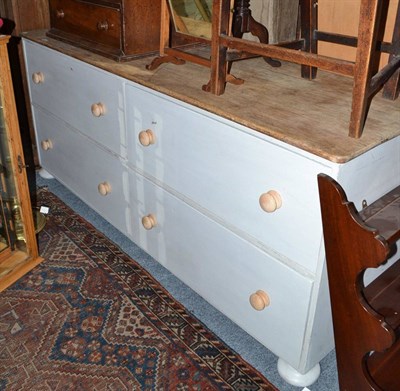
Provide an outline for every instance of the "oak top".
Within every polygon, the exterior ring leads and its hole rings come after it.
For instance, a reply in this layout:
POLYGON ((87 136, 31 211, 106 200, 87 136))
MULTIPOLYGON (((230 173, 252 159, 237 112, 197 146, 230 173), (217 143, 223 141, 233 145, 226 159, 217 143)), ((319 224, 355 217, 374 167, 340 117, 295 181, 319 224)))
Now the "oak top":
POLYGON ((132 81, 186 102, 233 121, 334 162, 343 163, 348 161, 384 142, 400 135, 400 98, 395 101, 385 100, 380 93, 374 96, 361 139, 354 139, 347 136, 351 108, 352 78, 321 71, 313 81, 302 79, 300 75, 300 66, 283 62, 281 68, 272 68, 260 58, 236 62, 232 65, 232 74, 245 80, 244 84, 240 86, 228 84, 225 92, 221 97, 202 91, 201 87, 209 81, 209 68, 187 62, 185 65, 164 64, 154 71, 148 71, 145 67, 155 56, 121 63, 53 39, 46 36, 44 29, 25 33, 24 37, 132 81))

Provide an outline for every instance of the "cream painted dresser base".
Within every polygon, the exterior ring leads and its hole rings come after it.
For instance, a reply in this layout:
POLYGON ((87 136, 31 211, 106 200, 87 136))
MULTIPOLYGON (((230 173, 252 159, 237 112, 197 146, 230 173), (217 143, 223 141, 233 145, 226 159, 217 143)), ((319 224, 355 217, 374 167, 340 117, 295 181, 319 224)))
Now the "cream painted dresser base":
MULTIPOLYGON (((76 58, 62 53, 56 41, 24 39, 24 49, 30 86, 30 93, 41 165, 46 172, 55 177, 95 210, 189 286, 279 357, 278 370, 285 380, 298 386, 309 386, 319 377, 319 361, 334 347, 324 256, 316 174, 323 172, 338 180, 359 209, 365 199, 369 204, 399 183, 400 159, 400 137, 394 137, 343 163, 337 163, 147 87, 137 80, 104 70, 85 60, 85 52, 81 50, 76 58), (263 210, 258 202, 261 195, 268 204, 269 212, 263 210)), ((118 66, 128 70, 135 66, 135 62, 118 66)), ((92 53, 86 58, 98 61, 92 53)))

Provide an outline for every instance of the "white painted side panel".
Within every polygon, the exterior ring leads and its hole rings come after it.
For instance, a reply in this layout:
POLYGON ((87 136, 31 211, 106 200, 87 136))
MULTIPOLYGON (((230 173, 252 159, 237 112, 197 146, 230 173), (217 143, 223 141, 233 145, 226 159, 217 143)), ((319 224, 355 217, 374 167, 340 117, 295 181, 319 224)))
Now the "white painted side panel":
POLYGON ((38 141, 50 139, 54 147, 46 151, 40 150, 40 160, 43 167, 84 201, 122 232, 126 232, 126 217, 128 206, 128 199, 124 186, 124 178, 126 171, 118 158, 105 151, 55 117, 38 108, 34 108, 35 127, 38 141), (105 181, 111 185, 111 193, 106 196, 99 195, 98 184, 105 181))
MULTIPOLYGON (((400 135, 398 137, 376 147, 367 153, 341 167, 339 171, 338 181, 345 189, 348 199, 353 202, 358 210, 361 210, 363 201, 369 205, 400 184, 400 135)), ((396 251, 387 263, 376 269, 367 269, 364 275, 364 283, 368 284, 389 267, 398 259, 400 251, 400 240, 396 251)))
POLYGON ((130 237, 145 250, 218 309, 279 356, 296 367, 299 363, 303 340, 312 281, 282 264, 191 207, 133 171, 129 173, 130 188, 131 222, 132 229, 130 237), (250 295, 260 289, 269 294, 271 303, 264 311, 257 311, 252 308, 249 302, 250 295), (141 223, 141 218, 150 213, 155 215, 158 225, 150 231, 145 230, 141 223))
POLYGON ((400 184, 400 136, 397 137, 378 146, 357 158, 339 167, 338 177, 338 181, 346 192, 348 199, 353 202, 359 211, 362 207, 362 201, 366 200, 368 205, 375 201, 400 184))
POLYGON ((128 151, 128 160, 132 166, 136 167, 199 204, 226 222, 307 269, 315 273, 322 231, 320 223, 317 181, 317 174, 327 169, 316 162, 272 144, 168 100, 128 85, 126 89, 127 101, 128 151), (283 201, 282 208, 273 213, 266 213, 259 206, 259 196, 270 190, 276 190, 281 194, 283 201), (138 133, 145 129, 152 129, 156 136, 155 144, 144 148, 138 141, 138 133))
POLYGON ((50 49, 24 40, 26 56, 30 59, 27 63, 27 70, 31 99, 32 103, 44 108, 112 151, 123 156, 125 152, 125 131, 123 111, 123 84, 121 79, 50 49), (105 115, 98 117, 92 116, 91 105, 102 102, 106 109, 105 115), (44 83, 34 84, 31 77, 34 72, 41 72, 44 76, 44 83))

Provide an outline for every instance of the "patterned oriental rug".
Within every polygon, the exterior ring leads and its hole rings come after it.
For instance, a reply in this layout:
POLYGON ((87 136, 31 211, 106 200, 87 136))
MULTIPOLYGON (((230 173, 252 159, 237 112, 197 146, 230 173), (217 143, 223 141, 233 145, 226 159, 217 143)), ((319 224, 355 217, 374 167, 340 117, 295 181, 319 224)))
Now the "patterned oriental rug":
POLYGON ((62 391, 73 390, 153 390, 157 391, 216 390, 277 390, 269 381, 217 338, 179 303, 145 270, 87 222, 46 189, 39 189, 38 202, 51 207, 47 224, 39 236, 40 251, 45 261, 0 295, 0 390, 62 391))

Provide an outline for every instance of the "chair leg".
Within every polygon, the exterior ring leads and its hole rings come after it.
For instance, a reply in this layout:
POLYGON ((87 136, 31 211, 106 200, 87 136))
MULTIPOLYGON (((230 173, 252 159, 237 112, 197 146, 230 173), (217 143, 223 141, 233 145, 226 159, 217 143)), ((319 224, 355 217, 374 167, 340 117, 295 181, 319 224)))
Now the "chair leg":
POLYGON ((372 98, 369 89, 372 76, 377 72, 379 56, 376 53, 376 49, 380 17, 382 8, 382 0, 361 0, 360 9, 360 15, 358 37, 358 42, 354 72, 354 76, 352 102, 352 106, 349 129, 349 136, 355 138, 361 137, 365 121, 372 98))
MULTIPOLYGON (((307 52, 317 54, 317 41, 314 37, 314 32, 317 28, 318 21, 317 20, 318 11, 317 10, 317 0, 300 0, 299 5, 300 3, 301 29, 301 34, 304 41, 304 45, 303 50, 307 52)), ((317 68, 305 65, 301 65, 301 77, 311 80, 315 78, 317 74, 317 68)))
MULTIPOLYGON (((399 68, 383 87, 383 97, 387 99, 394 100, 398 98, 400 90, 400 70, 399 68)), ((392 41, 393 48, 394 52, 390 54, 389 61, 395 56, 400 56, 400 1, 398 5, 393 34, 392 41)))
POLYGON ((212 28, 211 51, 211 77, 208 86, 204 86, 204 89, 216 95, 221 95, 224 93, 226 84, 228 63, 227 58, 227 48, 220 45, 219 38, 221 34, 229 35, 230 25, 230 21, 229 19, 231 14, 230 10, 231 0, 214 0, 213 2, 212 15, 213 13, 212 28))

